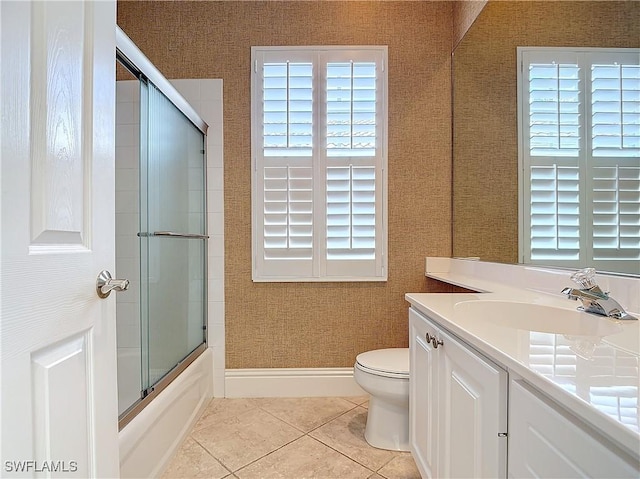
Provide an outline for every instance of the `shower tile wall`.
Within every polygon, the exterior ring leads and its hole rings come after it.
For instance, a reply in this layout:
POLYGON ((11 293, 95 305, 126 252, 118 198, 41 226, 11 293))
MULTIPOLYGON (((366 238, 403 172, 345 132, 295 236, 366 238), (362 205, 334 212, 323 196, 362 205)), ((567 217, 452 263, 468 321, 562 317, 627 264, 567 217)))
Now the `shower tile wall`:
POLYGON ((209 238, 208 251, 208 346, 212 348, 214 364, 214 397, 224 397, 225 347, 224 302, 224 236, 223 147, 223 81, 218 79, 179 79, 170 81, 209 126, 207 137, 207 228, 209 238))
MULTIPOLYGON (((139 178, 138 172, 139 84, 137 80, 117 82, 116 131, 116 261, 117 277, 129 278, 131 282, 130 292, 117 295, 118 373, 118 384, 120 412, 139 398, 141 387, 140 363, 141 359, 139 311, 140 262, 137 233, 139 229, 138 214, 139 178)), ((224 334, 224 261, 223 177, 222 80, 172 80, 173 84, 209 126, 207 141, 207 233, 210 237, 208 244, 208 345, 212 348, 214 360, 214 396, 224 397, 224 371, 225 367, 224 334)), ((191 331, 192 335, 201 331, 191 331)))

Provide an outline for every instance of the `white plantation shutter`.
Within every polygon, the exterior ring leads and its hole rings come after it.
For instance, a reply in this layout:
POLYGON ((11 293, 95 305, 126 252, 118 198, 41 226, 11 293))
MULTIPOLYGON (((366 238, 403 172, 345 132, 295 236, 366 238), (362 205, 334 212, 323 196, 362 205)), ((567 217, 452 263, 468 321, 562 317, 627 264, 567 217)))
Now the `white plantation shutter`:
POLYGON ((253 225, 253 277, 255 281, 340 281, 385 280, 386 218, 385 166, 386 162, 386 47, 348 47, 297 48, 253 47, 252 52, 253 61, 252 84, 253 225))
POLYGON ((591 266, 604 270, 640 273, 640 52, 636 50, 533 48, 520 48, 521 69, 519 73, 522 180, 522 249, 524 262, 580 267, 591 266))
MULTIPOLYGON (((635 260, 637 265, 640 248, 640 166, 624 166, 625 161, 620 164, 609 166, 597 166, 593 168, 591 179, 592 189, 591 201, 593 220, 593 261, 628 260, 631 266, 635 260)), ((639 268, 627 272, 640 272, 639 268)))
POLYGON ((614 62, 602 55, 592 55, 590 60, 599 62, 591 64, 591 101, 592 151, 593 157, 605 157, 636 158, 640 157, 640 64, 639 53, 616 59, 627 64, 614 62))
POLYGON ((566 63, 530 63, 528 68, 529 150, 531 156, 540 157, 577 157, 580 149, 580 89, 579 68, 577 64, 570 61, 566 63))
POLYGON ((343 167, 327 167, 327 253, 328 259, 373 259, 375 255, 375 167, 365 167, 343 166, 343 167))
POLYGON ((566 53, 552 62, 531 52, 524 59, 526 67, 523 73, 527 101, 523 103, 527 134, 524 140, 529 187, 525 190, 527 213, 526 231, 528 235, 527 252, 531 262, 576 261, 580 255, 580 182, 579 155, 583 136, 580 121, 581 89, 580 70, 575 55, 566 53))
POLYGON ((617 57, 615 62, 601 54, 591 55, 591 114, 592 134, 590 151, 592 166, 587 177, 587 183, 590 187, 588 197, 593 220, 592 249, 594 264, 607 264, 612 261, 625 261, 630 267, 627 272, 640 273, 639 259, 640 251, 640 52, 617 57))
POLYGON ((260 88, 260 141, 259 145, 261 162, 255 167, 259 168, 258 183, 262 218, 259 232, 257 232, 263 253, 262 264, 280 263, 279 272, 284 275, 299 272, 312 275, 313 265, 313 167, 312 163, 313 141, 313 63, 308 56, 298 55, 290 61, 263 61, 260 88))
POLYGON ((376 261, 376 203, 380 203, 376 196, 376 189, 380 192, 380 185, 376 186, 376 167, 380 162, 382 154, 375 155, 381 123, 378 119, 377 79, 380 66, 373 62, 349 62, 327 62, 326 91, 326 226, 326 266, 328 275, 339 274, 339 270, 356 271, 358 275, 370 276, 375 273, 376 261))
POLYGON ((358 156, 375 157, 376 153, 377 119, 376 114, 377 98, 376 93, 377 87, 378 65, 374 62, 351 62, 327 62, 326 93, 326 129, 327 155, 332 157, 351 156, 358 156))
POLYGON ((556 164, 531 166, 530 172, 531 178, 530 197, 530 239, 531 257, 536 260, 579 260, 580 244, 579 171, 576 166, 560 166, 556 164))
POLYGON ((312 201, 313 185, 312 169, 308 167, 296 167, 288 166, 269 166, 263 168, 264 182, 264 222, 263 227, 265 256, 272 258, 290 258, 310 260, 313 246, 313 208, 312 201))
POLYGON ((265 157, 289 156, 310 157, 312 153, 313 95, 313 66, 311 62, 276 62, 264 63, 263 68, 262 102, 263 106, 263 153, 265 157))

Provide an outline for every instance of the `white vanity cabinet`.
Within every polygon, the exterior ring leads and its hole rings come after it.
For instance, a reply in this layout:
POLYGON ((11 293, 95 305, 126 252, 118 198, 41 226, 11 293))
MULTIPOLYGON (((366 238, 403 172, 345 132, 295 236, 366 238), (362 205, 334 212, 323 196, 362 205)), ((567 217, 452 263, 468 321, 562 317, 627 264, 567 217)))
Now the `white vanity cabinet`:
POLYGON ((449 477, 486 477, 499 478, 506 477, 507 456, 507 387, 508 377, 506 371, 478 353, 414 309, 409 309, 410 339, 410 441, 411 451, 422 476, 426 478, 449 477))
POLYGON ((525 382, 520 380, 512 380, 510 384, 509 397, 509 476, 521 478, 551 477, 574 478, 640 478, 640 472, 636 461, 615 448, 595 431, 542 395, 525 382))

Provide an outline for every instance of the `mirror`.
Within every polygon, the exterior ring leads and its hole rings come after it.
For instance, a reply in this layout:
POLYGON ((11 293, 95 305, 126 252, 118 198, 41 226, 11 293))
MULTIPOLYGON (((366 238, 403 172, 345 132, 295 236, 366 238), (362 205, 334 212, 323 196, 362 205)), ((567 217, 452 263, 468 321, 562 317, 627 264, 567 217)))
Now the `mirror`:
POLYGON ((453 59, 453 257, 479 257, 487 262, 518 263, 518 159, 516 46, 640 47, 640 2, 631 1, 489 1, 454 50, 453 59))

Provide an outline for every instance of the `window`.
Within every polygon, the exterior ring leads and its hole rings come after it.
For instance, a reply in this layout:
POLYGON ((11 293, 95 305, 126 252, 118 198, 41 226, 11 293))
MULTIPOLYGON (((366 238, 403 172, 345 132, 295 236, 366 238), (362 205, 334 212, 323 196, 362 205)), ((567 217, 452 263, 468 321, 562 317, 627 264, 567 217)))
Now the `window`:
POLYGON ((640 49, 606 49, 518 48, 518 54, 521 67, 518 72, 521 187, 520 251, 523 262, 575 267, 592 266, 598 269, 634 273, 640 273, 640 49))
POLYGON ((386 193, 387 135, 387 98, 386 47, 252 47, 252 213, 253 281, 386 281, 387 216, 386 193))

